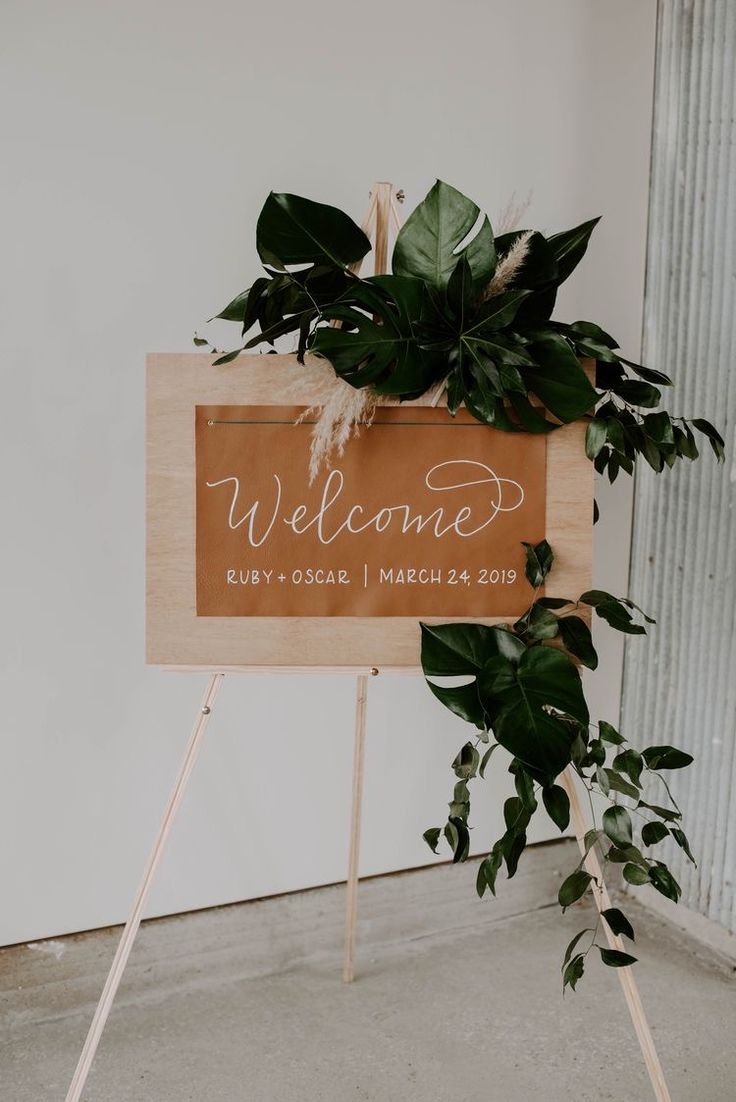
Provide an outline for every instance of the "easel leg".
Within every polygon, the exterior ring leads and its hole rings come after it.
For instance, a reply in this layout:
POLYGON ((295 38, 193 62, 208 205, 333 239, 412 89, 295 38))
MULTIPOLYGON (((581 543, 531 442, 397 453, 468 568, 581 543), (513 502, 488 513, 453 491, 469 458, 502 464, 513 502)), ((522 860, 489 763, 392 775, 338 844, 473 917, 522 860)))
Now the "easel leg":
POLYGON ((172 792, 156 839, 145 869, 144 875, 125 926, 91 1024, 65 1102, 79 1102, 103 1031, 133 945, 140 923, 142 914, 151 885, 177 810, 180 804, 196 758, 212 707, 224 676, 219 673, 211 676, 205 693, 200 712, 195 723, 175 785, 172 792))
MULTIPOLYGON (((617 968, 619 978, 657 1102, 671 1102, 669 1092, 631 967, 617 968)), ((584 837, 587 827, 586 820, 580 802, 573 773, 568 768, 560 779, 570 799, 571 819, 581 853, 585 852, 584 837)), ((596 852, 592 848, 585 859, 586 870, 595 878, 592 887, 598 912, 610 908, 611 902, 603 880, 601 867, 596 852)), ((625 951, 625 947, 620 937, 612 934, 604 919, 605 929, 610 948, 625 951)))
POLYGON ((368 676, 359 674, 357 681, 355 735, 353 769, 352 804, 347 888, 344 957, 342 978, 344 983, 352 983, 354 976, 354 956, 356 937, 357 913, 357 900, 363 784, 367 696, 368 676))

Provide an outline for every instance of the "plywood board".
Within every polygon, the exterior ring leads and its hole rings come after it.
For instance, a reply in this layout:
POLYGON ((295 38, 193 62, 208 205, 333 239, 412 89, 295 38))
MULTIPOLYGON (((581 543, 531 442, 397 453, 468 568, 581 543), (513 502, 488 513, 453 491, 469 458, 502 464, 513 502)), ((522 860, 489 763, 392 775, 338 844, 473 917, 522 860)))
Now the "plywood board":
MULTIPOLYGON (((236 470, 237 444, 211 434, 240 432, 246 427, 209 421, 285 422, 268 430, 298 440, 293 454, 305 461, 309 426, 293 426, 294 407, 310 407, 316 397, 313 371, 288 355, 241 356, 235 363, 214 368, 208 355, 196 354, 154 354, 148 357, 147 460, 147 660, 153 664, 182 668, 291 667, 363 669, 371 667, 409 669, 419 666, 419 620, 469 619, 492 623, 506 620, 524 610, 532 591, 516 582, 523 563, 519 540, 549 539, 557 558, 546 593, 574 598, 590 586, 592 534, 592 468, 584 453, 582 423, 566 427, 545 437, 499 434, 478 425, 460 429, 466 418, 445 429, 456 440, 458 432, 500 439, 496 447, 508 456, 507 469, 525 464, 524 484, 530 496, 526 521, 532 531, 509 528, 504 564, 489 562, 485 569, 513 569, 517 577, 505 592, 499 577, 481 593, 477 572, 448 604, 428 599, 423 613, 421 595, 382 589, 375 601, 357 600, 355 616, 346 597, 325 599, 290 587, 291 599, 278 603, 263 589, 254 597, 247 581, 227 587, 239 594, 234 598, 207 591, 207 579, 221 570, 240 569, 227 538, 242 538, 242 530, 224 531, 221 553, 214 538, 203 559, 203 527, 200 522, 200 612, 217 614, 198 615, 197 554, 196 416, 200 421, 201 479, 208 468, 226 478, 236 470), (217 464, 218 441, 222 442, 223 463, 217 464), (544 495, 532 475, 544 480, 544 495), (248 417, 232 415, 246 406, 248 417), (526 445, 527 457, 522 460, 519 445, 526 445), (475 592, 478 602, 465 600, 475 592), (214 571, 208 575, 206 557, 214 571)), ((378 412, 387 427, 364 430, 355 447, 372 452, 380 467, 380 434, 400 432, 394 421, 401 417, 420 434, 448 421, 446 411, 429 409, 426 399, 378 412), (415 426, 425 418, 430 428, 415 426)), ((304 470, 286 522, 300 503, 313 507, 308 495, 321 493, 318 485, 309 490, 304 470)), ((373 504, 383 508, 398 485, 371 488, 373 504)), ((381 556, 375 544, 357 559, 359 573, 369 559, 376 567, 381 556)), ((223 500, 206 506, 215 510, 211 523, 221 523, 223 500)), ((478 572, 485 568, 475 559, 468 563, 478 572)), ((351 504, 359 490, 353 477, 351 504)), ((291 570, 303 569, 299 562, 291 560, 291 570)), ((438 587, 448 598, 449 585, 438 587)), ((284 447, 275 435, 270 443, 284 447)), ((263 468, 273 478, 273 465, 263 468)))

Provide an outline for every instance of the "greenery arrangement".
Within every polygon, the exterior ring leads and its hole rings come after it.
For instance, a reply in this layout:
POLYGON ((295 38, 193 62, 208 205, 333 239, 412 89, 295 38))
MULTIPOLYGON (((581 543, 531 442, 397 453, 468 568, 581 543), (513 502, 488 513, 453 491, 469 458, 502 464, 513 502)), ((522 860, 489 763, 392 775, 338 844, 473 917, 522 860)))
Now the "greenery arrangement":
MULTIPOLYGON (((657 472, 699 455, 694 430, 706 437, 718 460, 724 457, 724 441, 704 418, 675 417, 659 407, 669 376, 624 358, 615 339, 593 322, 552 320, 557 291, 582 259, 597 219, 552 236, 524 229, 495 236, 489 219, 471 199, 439 180, 409 217, 396 238, 391 274, 361 279, 353 269, 371 248, 368 238, 343 211, 292 194, 270 194, 257 221, 257 249, 266 273, 216 315, 241 326, 241 345, 218 356, 217 364, 229 363, 241 353, 295 333, 300 362, 308 351, 328 361, 337 377, 365 399, 414 399, 433 389, 444 394, 451 414, 464 405, 476 419, 502 431, 545 433, 582 418, 587 422, 586 455, 612 483, 621 470, 631 475, 640 456, 657 472), (589 380, 580 359, 595 360, 595 385, 589 380)), ((434 852, 443 837, 457 863, 470 856, 470 782, 482 778, 497 747, 508 752, 516 793, 504 805, 505 830, 478 867, 477 891, 494 893, 502 864, 513 877, 527 840, 527 828, 540 802, 561 832, 569 827, 568 795, 556 780, 570 766, 589 793, 594 826, 585 837, 586 852, 596 846, 605 866, 618 862, 629 885, 648 885, 676 902, 681 890, 654 847, 670 837, 693 859, 665 773, 690 765, 691 756, 666 744, 635 749, 609 722, 591 723, 578 666, 598 667, 588 622, 577 613, 583 605, 619 632, 642 635, 653 621, 630 601, 595 589, 574 600, 538 596, 553 563, 553 549, 545 542, 526 546, 526 577, 535 591, 528 611, 513 624, 491 627, 480 624, 422 625, 422 665, 432 694, 475 729, 452 762, 455 781, 447 821, 423 835, 434 852), (466 682, 446 687, 436 679, 460 677, 466 682), (600 800, 609 802, 597 826, 600 800), (649 795, 649 785, 659 786, 662 794, 649 795)), ((607 966, 634 964, 635 956, 598 945, 598 926, 579 932, 568 947, 563 960, 563 987, 575 988, 593 947, 607 966)), ((592 879, 582 860, 561 885, 558 900, 564 910, 591 890, 592 879)), ((634 939, 632 924, 618 908, 610 908, 601 915, 613 933, 634 939)))

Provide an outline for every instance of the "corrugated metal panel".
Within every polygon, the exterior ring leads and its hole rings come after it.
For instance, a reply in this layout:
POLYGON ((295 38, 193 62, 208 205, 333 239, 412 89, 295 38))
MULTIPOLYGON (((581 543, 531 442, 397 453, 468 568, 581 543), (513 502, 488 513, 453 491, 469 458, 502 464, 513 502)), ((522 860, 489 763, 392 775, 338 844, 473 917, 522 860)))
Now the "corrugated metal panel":
POLYGON ((674 845, 665 857, 683 888, 683 903, 736 931, 736 591, 736 274, 736 68, 736 3, 732 0, 660 0, 659 12, 643 361, 670 373, 674 379, 673 412, 706 417, 723 430, 728 446, 726 469, 718 468, 705 441, 700 462, 657 476, 645 469, 637 475, 630 594, 659 620, 647 640, 630 640, 625 653, 623 727, 632 742, 671 743, 692 752, 697 762, 687 772, 669 774, 699 868, 694 869, 674 845))

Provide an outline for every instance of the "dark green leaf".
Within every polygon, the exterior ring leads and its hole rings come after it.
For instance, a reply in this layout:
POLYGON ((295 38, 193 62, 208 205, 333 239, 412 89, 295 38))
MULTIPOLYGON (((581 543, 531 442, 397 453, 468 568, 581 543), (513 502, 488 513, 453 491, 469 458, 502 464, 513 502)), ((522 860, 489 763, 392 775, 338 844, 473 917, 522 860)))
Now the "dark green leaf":
POLYGON ((599 736, 602 741, 615 745, 621 745, 626 741, 612 725, 606 721, 601 720, 599 723, 599 736))
POLYGON ((648 767, 653 770, 685 768, 693 762, 693 756, 673 747, 664 745, 648 747, 641 753, 648 767))
POLYGON ((565 654, 551 648, 533 647, 526 650, 515 667, 504 657, 490 659, 478 679, 481 701, 492 716, 492 724, 497 741, 527 765, 545 775, 556 776, 570 760, 572 736, 568 726, 546 709, 552 707, 585 725, 589 719, 578 672, 565 654))
POLYGON ((586 431, 585 446, 586 455, 591 461, 594 460, 606 442, 607 436, 607 425, 605 421, 597 418, 593 418, 586 431))
POLYGON ((649 879, 657 891, 674 902, 678 902, 681 892, 679 885, 665 865, 659 863, 649 869, 649 879))
POLYGON ((409 216, 397 236, 392 263, 394 273, 421 279, 438 288, 445 288, 461 254, 467 259, 477 286, 483 286, 489 282, 495 270, 496 258, 492 229, 486 216, 483 221, 480 230, 462 250, 458 248, 476 224, 481 211, 476 204, 450 185, 438 180, 424 199, 409 216))
POLYGON ((646 823, 642 828, 641 834, 644 845, 649 846, 654 845, 663 840, 669 833, 667 827, 661 822, 654 821, 646 823))
POLYGON ((624 952, 617 950, 599 947, 600 956, 603 963, 609 966, 618 968, 629 966, 637 962, 637 958, 624 952))
POLYGON ((480 672, 488 658, 500 654, 512 660, 518 660, 526 649, 523 643, 510 632, 501 627, 490 627, 482 624, 462 623, 432 625, 421 623, 421 665, 426 676, 476 675, 480 672))
POLYGON ((523 545, 526 550, 526 560, 525 575, 531 586, 537 589, 541 586, 552 567, 554 559, 554 554, 547 540, 543 540, 535 545, 524 542, 523 545))
POLYGON ((593 932, 592 928, 586 928, 577 933, 569 943, 566 949, 561 970, 564 971, 565 967, 570 959, 577 944, 584 935, 589 932, 593 932))
POLYGON ((724 460, 725 455, 725 442, 720 434, 711 423, 704 419, 700 418, 692 419, 691 424, 707 437, 714 453, 719 462, 724 460))
POLYGON ((644 763, 642 757, 636 750, 630 748, 616 755, 611 766, 618 772, 626 772, 632 782, 635 786, 640 787, 640 778, 644 763))
POLYGON ((620 357, 622 363, 626 364, 630 368, 641 378, 648 382, 667 386, 672 385, 672 381, 670 377, 663 373, 637 364, 622 357, 620 357))
POLYGON ((691 862, 695 865, 696 863, 693 855, 691 851, 687 837, 681 829, 673 827, 670 832, 678 845, 685 853, 691 862))
POLYGON ((423 833, 423 838, 429 847, 436 855, 437 851, 437 847, 441 833, 441 827, 434 827, 427 830, 423 833))
POLYGON ((558 233, 548 238, 547 242, 558 265, 558 282, 564 282, 573 271, 584 255, 592 232, 600 219, 598 217, 585 222, 570 230, 558 233))
POLYGON ((464 862, 468 856, 470 843, 470 835, 466 823, 459 817, 451 816, 448 821, 448 825, 453 826, 456 836, 456 841, 454 846, 453 863, 464 862))
POLYGON ((520 368, 521 374, 527 386, 542 402, 547 409, 564 424, 579 419, 596 404, 598 396, 574 353, 564 337, 549 334, 539 338, 530 344, 529 351, 535 362, 535 367, 520 368))
POLYGON ((679 811, 665 808, 658 805, 653 805, 641 800, 639 800, 637 807, 643 807, 654 812, 656 814, 661 818, 667 821, 675 821, 681 817, 679 811))
POLYGON ((616 805, 607 809, 603 815, 603 828, 607 836, 618 846, 627 846, 632 844, 633 840, 631 819, 627 810, 620 806, 616 805))
POLYGON ((619 775, 616 771, 609 769, 605 769, 604 772, 610 789, 625 795, 635 800, 639 798, 639 790, 632 784, 619 775))
POLYGON ((593 645, 591 633, 587 624, 582 618, 575 616, 568 616, 558 619, 559 631, 563 642, 567 650, 578 658, 581 663, 592 670, 596 670, 598 663, 598 656, 593 645))
POLYGON ((336 208, 295 195, 271 192, 259 216, 256 233, 257 249, 263 263, 278 267, 287 265, 308 263, 319 264, 328 263, 343 267, 359 260, 370 250, 370 241, 348 215, 336 208))
POLYGON ((592 880, 592 876, 583 869, 578 869, 565 879, 560 888, 558 894, 558 901, 561 907, 565 909, 584 895, 588 888, 592 880))
POLYGON ((565 969, 563 975, 563 991, 568 984, 574 991, 577 983, 582 977, 584 972, 584 954, 579 954, 574 956, 565 969))
POLYGON ((482 758, 478 771, 478 774, 482 780, 485 775, 485 771, 487 764, 488 764, 493 753, 498 746, 498 743, 493 743, 485 752, 482 758))
POLYGON ((631 405, 648 408, 655 407, 661 399, 661 393, 654 385, 642 381, 626 380, 617 384, 612 388, 615 394, 631 405))
POLYGON ((493 848, 491 852, 481 863, 476 884, 479 895, 483 895, 480 890, 481 872, 486 885, 495 896, 495 886, 498 872, 501 866, 503 858, 502 846, 498 842, 493 848))
POLYGON ((566 792, 561 786, 553 785, 544 788, 542 794, 543 802, 548 814, 559 830, 563 832, 568 828, 570 819, 570 803, 566 792))
POLYGON ((647 872, 637 864, 631 863, 626 863, 623 868, 623 877, 630 884, 638 886, 649 883, 649 876, 647 872))
POLYGON ((601 911, 601 915, 605 920, 614 935, 621 936, 625 936, 632 940, 635 940, 634 931, 629 921, 621 911, 620 909, 612 907, 601 911))
POLYGON ((454 714, 482 730, 486 728, 486 716, 478 694, 476 683, 458 686, 438 686, 427 679, 428 687, 435 697, 439 700, 454 714))
POLYGON ((609 625, 615 629, 628 634, 645 634, 645 627, 633 623, 632 618, 623 601, 604 591, 593 590, 587 592, 580 597, 581 602, 594 607, 596 614, 606 621, 609 625))
POLYGON ((475 746, 468 741, 461 749, 451 765, 456 777, 466 780, 471 778, 476 775, 480 759, 479 753, 475 746))
POLYGON ((323 307, 323 318, 344 323, 342 327, 326 327, 318 329, 312 342, 312 351, 328 359, 338 375, 357 388, 373 384, 380 393, 405 394, 422 393, 437 376, 432 354, 422 351, 414 331, 414 321, 422 311, 423 286, 420 281, 392 276, 379 276, 354 284, 350 294, 350 301, 323 307))
POLYGON ((242 323, 249 297, 250 289, 247 289, 235 297, 220 313, 215 316, 219 319, 241 322, 242 323))
POLYGON ((528 639, 539 640, 546 640, 556 637, 559 631, 558 618, 551 612, 547 610, 536 601, 524 616, 513 625, 516 633, 528 639))
POLYGON ((217 366, 224 365, 233 361, 237 358, 243 350, 242 348, 233 350, 221 356, 213 361, 213 366, 217 366))

